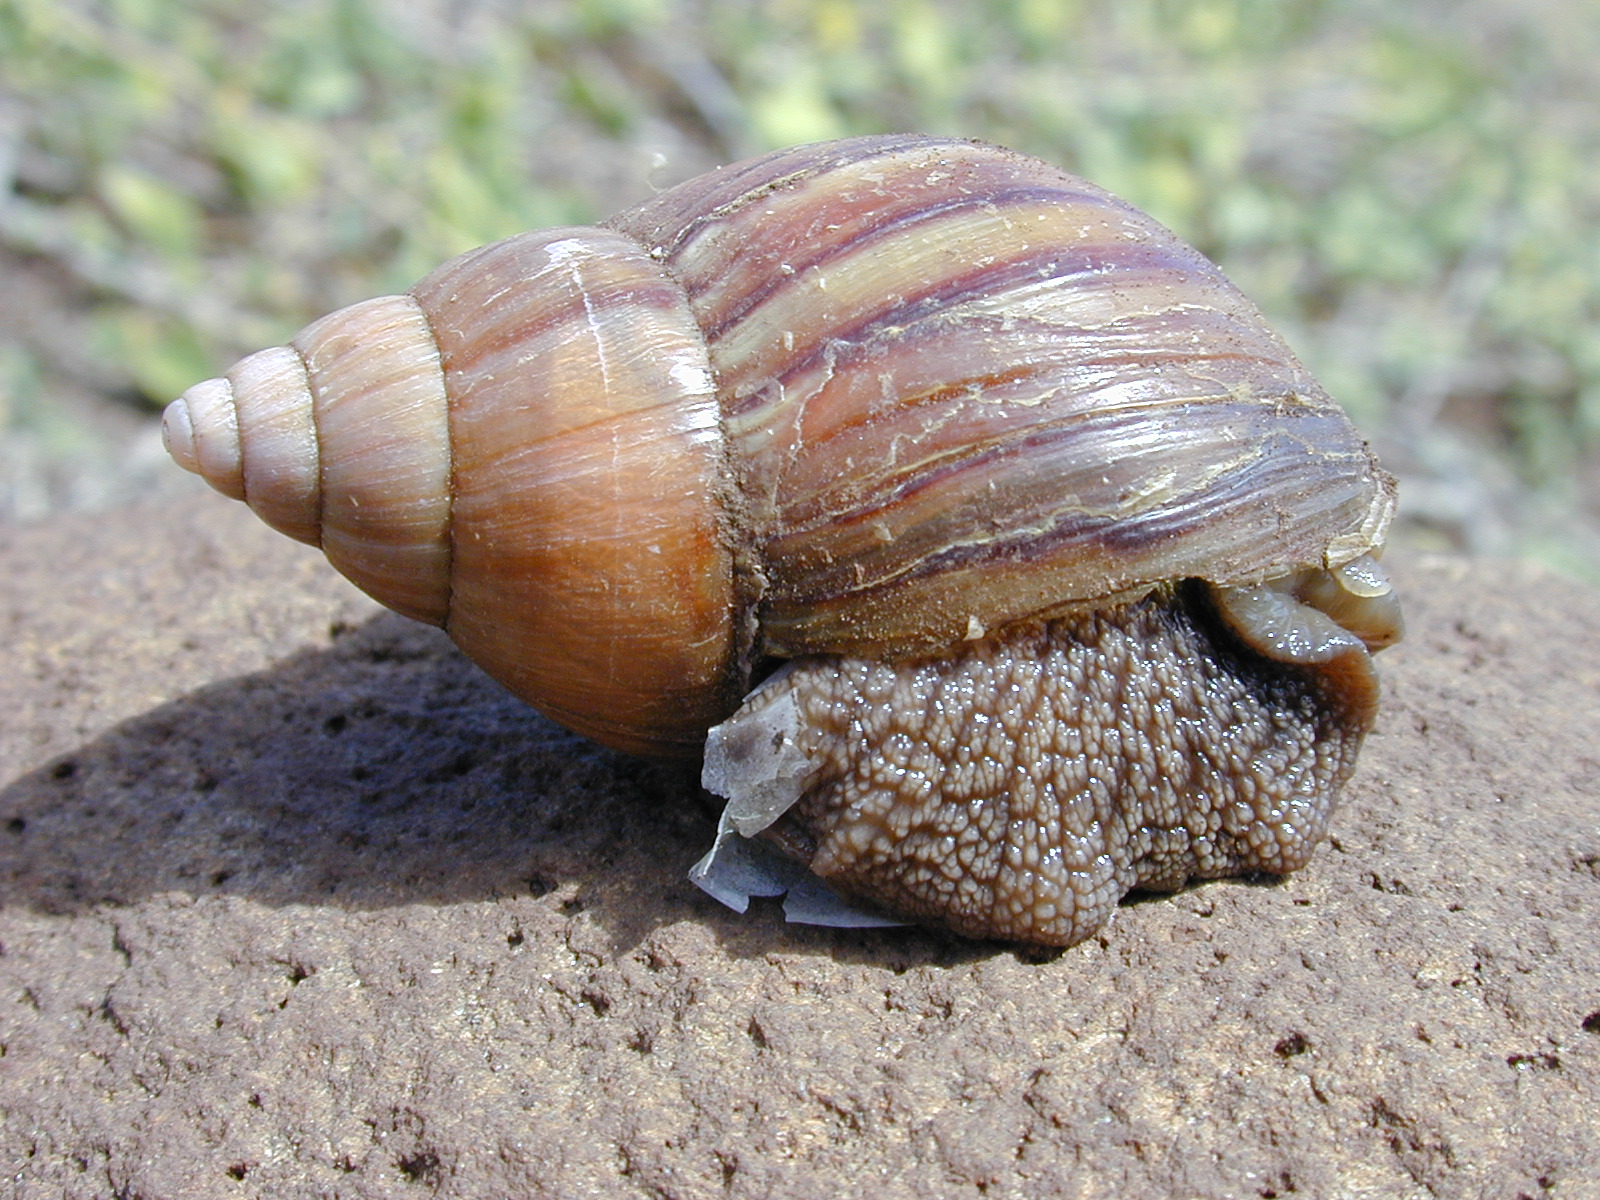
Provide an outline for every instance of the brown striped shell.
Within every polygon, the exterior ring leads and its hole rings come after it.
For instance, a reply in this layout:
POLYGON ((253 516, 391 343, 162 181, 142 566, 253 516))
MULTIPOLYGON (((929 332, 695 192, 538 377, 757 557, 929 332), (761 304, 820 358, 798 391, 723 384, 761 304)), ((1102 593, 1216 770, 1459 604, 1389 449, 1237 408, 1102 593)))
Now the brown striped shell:
POLYGON ((992 146, 912 135, 857 139, 778 152, 686 182, 598 227, 525 234, 460 256, 402 295, 355 304, 184 394, 165 418, 173 456, 292 536, 321 545, 337 568, 390 607, 439 624, 494 677, 550 716, 613 747, 653 754, 698 754, 705 730, 734 710, 762 660, 835 651, 880 658, 931 652, 1036 617, 1089 612, 1191 577, 1211 581, 1239 609, 1298 588, 1379 550, 1394 507, 1394 486, 1341 411, 1217 269, 1151 219, 1101 189, 1036 160, 992 146))

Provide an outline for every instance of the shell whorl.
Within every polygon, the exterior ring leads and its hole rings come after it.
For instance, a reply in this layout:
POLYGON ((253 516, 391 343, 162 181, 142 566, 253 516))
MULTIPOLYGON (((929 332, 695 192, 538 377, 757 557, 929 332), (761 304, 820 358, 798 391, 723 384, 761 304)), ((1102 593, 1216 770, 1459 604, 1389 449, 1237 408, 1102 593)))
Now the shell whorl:
POLYGON ((391 609, 444 626, 472 659, 550 716, 607 743, 644 753, 686 752, 738 696, 732 672, 732 571, 720 523, 723 459, 712 376, 679 289, 632 240, 607 230, 570 228, 521 235, 460 256, 422 280, 408 293, 358 303, 311 324, 290 344, 242 359, 225 377, 197 385, 169 407, 163 429, 173 458, 293 537, 320 546, 341 572, 391 609))

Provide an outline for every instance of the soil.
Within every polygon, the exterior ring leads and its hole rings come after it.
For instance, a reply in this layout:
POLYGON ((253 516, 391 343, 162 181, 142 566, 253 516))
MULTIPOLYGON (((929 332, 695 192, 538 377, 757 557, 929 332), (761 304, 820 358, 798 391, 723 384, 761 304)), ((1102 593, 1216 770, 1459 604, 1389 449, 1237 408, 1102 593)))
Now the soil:
POLYGON ((0 529, 0 704, 0 1193, 13 1198, 722 1197, 790 1196, 1585 1197, 1600 1183, 1600 599, 1529 566, 1444 559, 1389 562, 1408 603, 1409 640, 1382 656, 1386 705, 1325 846, 1291 878, 1217 881, 1125 904, 1102 934, 1066 952, 1042 954, 904 929, 844 931, 785 925, 775 901, 727 912, 684 879, 715 829, 690 773, 597 749, 507 698, 436 633, 375 609, 308 551, 261 528, 243 508, 212 499, 0 529))

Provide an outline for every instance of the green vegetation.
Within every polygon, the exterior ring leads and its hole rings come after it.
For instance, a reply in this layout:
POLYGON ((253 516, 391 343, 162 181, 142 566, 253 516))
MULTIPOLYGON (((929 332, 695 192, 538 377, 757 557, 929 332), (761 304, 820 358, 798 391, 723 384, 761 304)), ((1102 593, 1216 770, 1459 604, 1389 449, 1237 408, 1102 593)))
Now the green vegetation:
POLYGON ((882 0, 601 0, 513 5, 346 0, 242 6, 219 0, 0 0, 0 271, 29 273, 85 332, 70 345, 91 364, 63 362, 61 345, 0 329, 0 422, 62 434, 46 407, 56 378, 92 378, 100 390, 156 405, 241 352, 278 340, 327 307, 407 283, 453 252, 524 227, 591 219, 707 166, 779 144, 912 127, 1001 141, 1079 171, 1148 209, 1218 261, 1275 321, 1406 478, 1414 534, 1474 550, 1530 549, 1581 568, 1600 459, 1600 111, 1591 100, 1600 24, 1587 0, 1386 3, 1381 0, 882 0))

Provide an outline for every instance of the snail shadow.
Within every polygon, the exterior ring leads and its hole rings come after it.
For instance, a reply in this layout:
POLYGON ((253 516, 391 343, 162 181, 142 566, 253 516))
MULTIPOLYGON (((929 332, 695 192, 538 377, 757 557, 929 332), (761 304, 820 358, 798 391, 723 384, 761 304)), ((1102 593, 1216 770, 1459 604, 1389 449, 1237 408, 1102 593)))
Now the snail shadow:
POLYGON ((651 763, 607 750, 562 729, 503 692, 435 631, 386 612, 336 634, 331 648, 299 653, 261 672, 217 682, 135 717, 33 771, 0 785, 0 907, 67 916, 173 894, 204 901, 234 897, 273 907, 304 905, 360 910, 522 899, 596 923, 618 950, 632 948, 660 926, 687 919, 707 924, 725 953, 748 958, 783 951, 904 967, 969 961, 1002 950, 911 929, 837 930, 785 924, 777 902, 757 901, 749 914, 734 914, 697 890, 685 876, 715 834, 715 818, 688 766, 651 763))
POLYGON ((594 908, 576 896, 599 889, 635 921, 649 921, 647 892, 691 861, 715 828, 686 771, 613 754, 561 729, 503 693, 436 632, 385 613, 338 633, 329 649, 302 652, 264 671, 212 684, 124 722, 51 763, 0 786, 0 904, 65 915, 99 906, 133 904, 153 895, 238 896, 271 906, 306 904, 375 908, 415 903, 440 904, 555 893, 573 908, 594 908))

